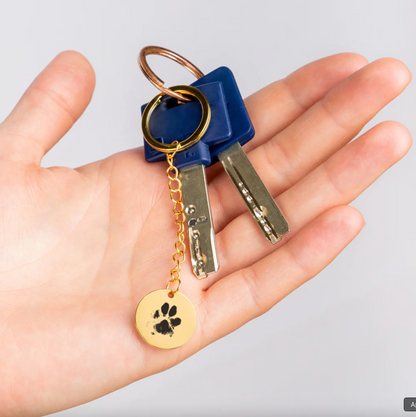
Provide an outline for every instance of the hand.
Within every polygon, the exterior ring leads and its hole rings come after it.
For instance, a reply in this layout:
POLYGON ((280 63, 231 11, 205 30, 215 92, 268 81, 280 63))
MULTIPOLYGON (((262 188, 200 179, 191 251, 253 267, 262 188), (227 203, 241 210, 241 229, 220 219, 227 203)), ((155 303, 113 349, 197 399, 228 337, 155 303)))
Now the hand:
POLYGON ((209 189, 221 268, 202 282, 194 278, 188 258, 182 269, 183 293, 195 304, 198 320, 197 329, 190 341, 176 350, 162 351, 147 345, 136 332, 133 318, 137 304, 147 292, 164 287, 169 279, 176 234, 164 163, 147 164, 141 148, 128 150, 76 169, 62 167, 40 168, 41 157, 64 135, 88 105, 94 88, 94 73, 86 58, 75 52, 64 52, 57 56, 32 84, 0 128, 0 405, 3 416, 42 415, 87 402, 142 378, 169 368, 268 310, 291 292, 325 268, 360 231, 364 223, 361 213, 348 205, 386 170, 406 154, 412 139, 404 126, 392 121, 381 123, 348 144, 371 118, 406 87, 412 77, 405 65, 394 59, 382 59, 369 64, 360 55, 345 53, 332 56, 311 63, 249 97, 246 103, 257 133, 255 138, 244 147, 251 161, 289 221, 291 230, 277 246, 270 245, 260 232, 227 176, 218 165, 209 170, 209 189))

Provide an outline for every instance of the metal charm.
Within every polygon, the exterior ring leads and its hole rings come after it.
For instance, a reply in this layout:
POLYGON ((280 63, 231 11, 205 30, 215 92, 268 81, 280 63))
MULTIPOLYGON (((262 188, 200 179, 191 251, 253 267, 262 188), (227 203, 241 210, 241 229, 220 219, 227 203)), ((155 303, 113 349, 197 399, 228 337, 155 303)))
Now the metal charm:
POLYGON ((142 298, 137 307, 135 319, 137 331, 146 342, 151 345, 161 349, 172 349, 180 347, 190 339, 194 332, 196 327, 196 314, 193 306, 189 299, 180 292, 173 292, 168 289, 160 289, 151 292, 142 298))

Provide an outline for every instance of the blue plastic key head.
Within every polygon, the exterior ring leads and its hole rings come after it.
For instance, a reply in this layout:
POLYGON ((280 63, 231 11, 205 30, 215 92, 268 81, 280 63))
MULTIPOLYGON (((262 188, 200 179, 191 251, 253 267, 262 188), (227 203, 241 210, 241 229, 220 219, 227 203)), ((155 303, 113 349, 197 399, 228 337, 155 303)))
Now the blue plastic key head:
MULTIPOLYGON (((232 135, 231 125, 228 113, 227 104, 222 83, 218 81, 214 81, 197 87, 206 97, 211 107, 211 120, 208 129, 202 138, 196 144, 185 150, 177 153, 174 160, 175 166, 179 169, 189 166, 199 164, 203 164, 208 167, 211 163, 210 147, 221 142, 228 140, 232 135)), ((152 135, 155 139, 163 143, 171 143, 175 141, 181 141, 191 135, 196 129, 200 122, 202 114, 201 107, 198 101, 194 101, 184 104, 179 104, 176 99, 169 97, 164 97, 159 105, 154 111, 150 119, 149 128, 152 135)), ((145 142, 144 145, 145 153, 145 157, 148 162, 152 162, 161 161, 166 159, 166 154, 158 151, 145 142)), ((146 105, 142 105, 142 112, 146 105)))
POLYGON ((229 68, 225 67, 220 67, 194 82, 192 86, 199 88, 204 84, 218 81, 222 83, 224 90, 232 131, 232 136, 226 141, 210 146, 211 165, 218 161, 217 156, 222 152, 238 142, 243 145, 253 138, 255 134, 254 128, 247 111, 242 97, 233 74, 229 68))

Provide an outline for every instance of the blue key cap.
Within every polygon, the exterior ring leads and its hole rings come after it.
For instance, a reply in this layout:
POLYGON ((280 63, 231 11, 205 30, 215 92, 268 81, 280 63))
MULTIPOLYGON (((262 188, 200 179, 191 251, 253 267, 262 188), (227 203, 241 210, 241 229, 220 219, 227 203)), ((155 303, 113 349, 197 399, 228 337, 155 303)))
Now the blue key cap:
POLYGON ((228 112, 231 124, 232 132, 232 136, 227 140, 210 147, 211 161, 211 165, 218 161, 217 157, 222 152, 237 143, 243 145, 253 138, 255 134, 254 128, 250 119, 243 100, 234 77, 230 69, 226 67, 220 67, 191 84, 199 89, 203 84, 218 81, 222 82, 227 103, 228 112))
MULTIPOLYGON (((175 156, 175 164, 180 168, 201 163, 207 167, 218 161, 217 156, 223 151, 238 142, 243 145, 254 137, 255 132, 232 72, 226 67, 220 67, 191 84, 201 90, 207 98, 211 106, 212 114, 210 126, 202 139, 186 151, 179 153, 175 156), (222 87, 221 92, 224 96, 220 96, 216 83, 221 83, 222 87), (227 115, 224 115, 224 104, 226 107, 227 115), (209 146, 209 156, 208 149, 205 145, 209 146)), ((181 140, 191 135, 198 125, 201 118, 201 110, 197 102, 193 102, 171 108, 178 102, 171 98, 166 98, 166 104, 160 105, 154 112, 150 121, 150 129, 154 137, 164 143, 171 143, 175 140, 181 140)), ((160 161, 165 159, 165 154, 155 150, 145 143, 145 157, 148 162, 160 161)), ((146 108, 144 104, 142 111, 146 108)))
MULTIPOLYGON (((209 147, 224 141, 232 137, 232 131, 227 107, 227 103, 222 83, 218 81, 214 81, 197 87, 206 96, 211 108, 211 121, 207 130, 202 139, 194 145, 184 151, 177 154, 174 161, 175 165, 178 169, 197 164, 202 164, 207 167, 211 164, 210 149, 209 147)), ((149 127, 153 137, 157 140, 163 143, 171 143, 176 140, 180 141, 188 137, 196 130, 201 118, 201 109, 200 104, 196 101, 184 104, 178 104, 176 99, 169 97, 165 97, 160 104, 154 111, 149 123, 149 127)), ((166 154, 158 151, 145 142, 145 157, 148 162, 154 162, 166 159, 166 154)), ((143 112, 146 105, 144 105, 141 110, 143 112)))

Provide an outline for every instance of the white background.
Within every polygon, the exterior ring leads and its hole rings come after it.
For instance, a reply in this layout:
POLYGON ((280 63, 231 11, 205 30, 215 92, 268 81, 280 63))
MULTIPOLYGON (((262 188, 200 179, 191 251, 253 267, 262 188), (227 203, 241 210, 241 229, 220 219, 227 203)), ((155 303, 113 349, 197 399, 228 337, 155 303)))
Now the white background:
MULTIPOLYGON (((291 295, 268 313, 169 371, 148 378, 89 404, 56 414, 60 417, 105 416, 292 416, 403 416, 403 397, 416 395, 415 321, 416 299, 416 168, 415 151, 411 152, 353 204, 364 214, 367 224, 359 236, 324 272, 291 295)), ((9 1, 0 12, 0 117, 4 118, 32 80, 55 55, 64 49, 75 49, 88 57, 96 72, 97 84, 92 103, 76 125, 45 158, 44 165, 78 166, 125 149, 141 145, 140 106, 158 92, 142 76, 136 61, 139 49, 152 43, 172 49, 186 56, 206 73, 222 65, 232 68, 244 97, 311 61, 330 54, 347 51, 363 54, 370 61, 386 56, 402 59, 412 72, 416 66, 416 2, 412 1, 212 1, 54 1, 9 1)), ((411 85, 402 95, 381 112, 365 129, 385 119, 399 120, 415 133, 415 85, 411 85)), ((174 63, 154 57, 149 59, 168 84, 191 83, 193 77, 174 63)))

